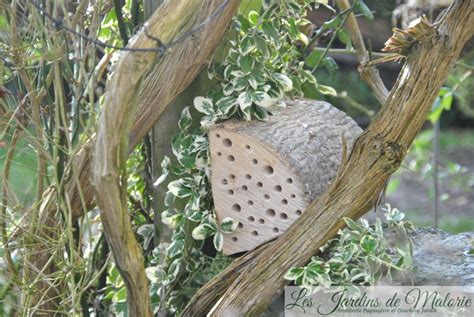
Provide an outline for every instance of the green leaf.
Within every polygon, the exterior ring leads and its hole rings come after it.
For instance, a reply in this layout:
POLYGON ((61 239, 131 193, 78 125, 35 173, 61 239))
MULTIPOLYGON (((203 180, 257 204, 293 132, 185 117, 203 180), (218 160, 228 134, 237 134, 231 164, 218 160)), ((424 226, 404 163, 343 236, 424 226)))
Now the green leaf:
POLYGON ((343 20, 343 16, 341 15, 339 15, 334 18, 330 20, 323 23, 322 28, 321 26, 322 31, 333 29, 337 29, 339 27, 343 20))
POLYGON ((306 59, 306 64, 310 67, 312 68, 316 66, 319 62, 323 54, 324 53, 318 50, 313 50, 308 56, 306 59))
POLYGON ((255 106, 254 113, 255 116, 258 120, 265 121, 268 119, 268 111, 264 108, 259 106, 255 106))
POLYGON ((214 246, 217 251, 221 251, 223 246, 223 236, 221 232, 216 232, 213 239, 214 246))
POLYGON ((158 274, 159 268, 156 266, 150 266, 152 267, 147 267, 145 270, 147 277, 151 283, 156 283, 158 279, 158 274))
POLYGON ((317 90, 322 94, 326 95, 337 96, 337 92, 334 88, 329 86, 323 85, 318 84, 317 86, 317 90))
POLYGON ((232 96, 227 96, 229 97, 224 97, 220 99, 219 100, 216 104, 217 108, 221 111, 221 113, 227 116, 234 110, 236 105, 237 105, 237 100, 236 98, 232 96))
POLYGON ((341 29, 340 29, 337 34, 338 37, 341 42, 345 44, 347 49, 350 49, 352 46, 351 38, 349 33, 347 30, 341 29))
POLYGON ((277 100, 276 98, 273 98, 265 92, 257 91, 252 93, 251 92, 252 99, 257 105, 266 109, 270 108, 276 104, 277 100))
POLYGON ((172 193, 175 196, 179 198, 184 198, 190 196, 192 192, 191 185, 192 187, 192 179, 188 178, 182 178, 171 182, 168 185, 168 191, 172 193))
POLYGON ((291 79, 287 76, 283 74, 279 73, 275 73, 274 72, 273 77, 282 87, 285 92, 291 91, 293 88, 293 83, 291 79))
POLYGON ((223 219, 220 226, 221 231, 226 234, 231 233, 236 230, 238 223, 231 218, 229 217, 227 217, 223 219))
POLYGON ((185 241, 184 235, 182 234, 178 234, 174 236, 173 237, 171 244, 168 246, 167 250, 168 256, 173 257, 177 256, 177 255, 181 254, 184 249, 185 241))
POLYGON ((268 38, 273 40, 274 44, 277 46, 281 45, 280 44, 280 39, 279 35, 277 31, 274 27, 270 22, 265 21, 262 23, 262 27, 263 31, 268 38))
POLYGON ((141 225, 137 230, 137 233, 142 236, 144 240, 143 245, 144 248, 147 249, 154 236, 154 225, 152 224, 143 224, 145 225, 141 225))
POLYGON ((251 24, 255 26, 257 24, 260 17, 259 13, 258 13, 255 11, 250 11, 248 15, 248 19, 251 24))
POLYGON ((375 249, 377 248, 378 242, 375 238, 370 235, 364 235, 361 241, 360 240, 360 244, 364 251, 368 253, 374 253, 375 249))
POLYGON ((254 65, 254 58, 250 55, 239 56, 238 63, 240 68, 244 74, 250 74, 254 65))
POLYGON ((253 76, 248 76, 248 82, 253 89, 256 90, 258 86, 258 84, 256 80, 253 76))
POLYGON ((295 280, 299 277, 303 275, 304 271, 304 269, 302 268, 292 268, 286 273, 284 277, 287 280, 291 280, 289 281, 295 280))
POLYGON ((189 107, 186 107, 182 110, 181 115, 178 124, 181 129, 181 130, 186 131, 192 124, 192 116, 191 118, 189 107))
POLYGON ((253 102, 251 94, 247 92, 242 92, 238 97, 238 103, 240 107, 241 110, 243 111, 252 105, 253 102))
POLYGON ((359 232, 361 231, 361 226, 351 219, 346 217, 343 218, 348 228, 351 230, 359 232))
POLYGON ((197 240, 203 240, 216 232, 216 229, 211 226, 211 225, 207 223, 203 223, 196 227, 192 232, 192 237, 197 240))
POLYGON ((232 94, 234 90, 233 84, 231 83, 226 84, 223 88, 223 92, 225 96, 228 96, 232 94))
POLYGON ((268 44, 266 40, 260 36, 256 36, 254 39, 257 50, 261 53, 264 58, 268 59, 270 56, 270 50, 268 46, 268 44))
POLYGON ((367 18, 370 20, 374 20, 374 16, 369 7, 361 0, 359 0, 356 4, 355 8, 360 12, 367 18))
POLYGON ((253 38, 249 36, 247 36, 243 38, 240 44, 240 51, 242 55, 247 55, 255 49, 255 43, 253 38))
POLYGON ((156 187, 157 187, 162 183, 165 181, 169 174, 169 170, 170 160, 168 156, 164 156, 164 157, 161 163, 162 173, 159 178, 155 181, 153 185, 156 187))
POLYGON ((194 105, 197 111, 198 111, 207 115, 210 115, 214 113, 213 108, 213 104, 211 99, 199 96, 194 99, 194 105))

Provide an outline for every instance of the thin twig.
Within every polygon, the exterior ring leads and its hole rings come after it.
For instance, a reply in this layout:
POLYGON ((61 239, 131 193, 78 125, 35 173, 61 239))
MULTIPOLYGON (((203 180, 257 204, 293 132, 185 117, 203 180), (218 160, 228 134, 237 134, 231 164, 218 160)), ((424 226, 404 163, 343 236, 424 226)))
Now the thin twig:
MULTIPOLYGON (((379 75, 377 70, 373 67, 367 67, 367 63, 370 62, 370 58, 368 50, 367 50, 356 18, 353 13, 350 13, 348 19, 347 24, 351 37, 355 49, 360 63, 359 71, 363 80, 365 81, 372 91, 374 95, 381 104, 384 104, 388 95, 388 91, 379 75)), ((336 0, 337 4, 340 10, 348 10, 351 6, 348 0, 336 0)))
POLYGON ((123 51, 142 52, 157 52, 164 54, 167 50, 176 45, 200 31, 219 15, 226 7, 229 4, 230 0, 226 0, 207 18, 202 22, 192 29, 186 32, 175 40, 174 40, 167 44, 163 44, 153 48, 138 48, 122 47, 111 45, 96 39, 90 37, 64 24, 63 21, 55 18, 44 10, 38 3, 31 1, 31 3, 37 10, 41 12, 43 16, 52 22, 53 26, 57 29, 61 29, 80 37, 100 47, 114 49, 123 51))

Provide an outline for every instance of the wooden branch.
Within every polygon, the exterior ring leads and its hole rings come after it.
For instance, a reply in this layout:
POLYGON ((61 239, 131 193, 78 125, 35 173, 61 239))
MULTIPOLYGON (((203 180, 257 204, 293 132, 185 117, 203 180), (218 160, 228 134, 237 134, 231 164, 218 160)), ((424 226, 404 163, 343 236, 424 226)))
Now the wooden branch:
MULTIPOLYGON (((365 46, 363 37, 362 35, 355 16, 353 12, 351 12, 346 22, 350 32, 353 45, 357 53, 357 56, 360 63, 359 71, 362 79, 364 80, 372 91, 377 100, 383 105, 387 99, 388 91, 380 77, 378 70, 374 67, 368 67, 367 64, 370 60, 369 53, 365 46)), ((337 0, 336 3, 341 11, 347 10, 351 8, 349 0, 337 0)))
MULTIPOLYGON (((390 93, 381 112, 357 141, 349 157, 342 165, 331 187, 305 211, 303 215, 291 226, 287 232, 260 252, 251 252, 246 258, 253 256, 251 263, 234 263, 219 278, 229 278, 228 272, 236 271, 241 272, 234 280, 231 287, 222 295, 210 312, 209 316, 259 316, 275 296, 287 283, 283 277, 291 267, 304 265, 328 239, 332 238, 344 225, 341 217, 359 218, 373 206, 386 180, 399 166, 409 147, 425 121, 438 92, 464 45, 474 34, 474 3, 469 0, 459 0, 454 2, 436 28, 439 35, 425 40, 413 47, 394 87, 390 93), (238 271, 236 265, 242 265, 238 271)), ((184 312, 184 316, 199 316, 204 311, 193 307, 202 304, 207 307, 212 296, 210 293, 203 302, 193 300, 191 305, 184 312), (191 315, 192 311, 200 313, 191 315)), ((216 289, 204 288, 210 292, 222 292, 221 286, 214 280, 208 285, 217 285, 216 289)))
MULTIPOLYGON (((145 272, 142 250, 135 238, 126 201, 126 162, 129 150, 129 134, 135 113, 143 92, 149 96, 152 88, 159 91, 152 95, 159 100, 170 96, 169 91, 178 90, 183 83, 190 83, 197 71, 202 68, 202 64, 196 64, 190 57, 199 58, 201 54, 190 55, 188 50, 172 52, 183 58, 178 64, 170 63, 171 58, 160 58, 158 52, 123 52, 116 69, 107 87, 105 103, 99 122, 93 169, 93 177, 96 189, 96 196, 106 237, 119 270, 127 288, 128 311, 130 316, 152 316, 149 295, 148 281, 145 272), (150 87, 141 83, 147 77, 165 79, 160 87, 150 87), (176 74, 184 74, 179 77, 180 82, 176 82, 176 74), (141 89, 142 94, 135 94, 141 89)), ((188 32, 203 21, 199 16, 200 10, 207 5, 201 1, 179 0, 163 4, 151 18, 143 33, 138 34, 131 42, 130 48, 149 48, 156 47, 157 43, 149 34, 155 35, 164 43, 171 43, 183 30, 188 32)), ((149 130, 159 114, 151 114, 142 120, 139 112, 135 124, 145 130, 149 130)), ((198 47, 208 45, 214 48, 218 45, 211 38, 211 41, 192 43, 198 47)), ((210 3, 211 13, 218 9, 220 2, 214 0, 214 6, 210 3)), ((136 133, 139 140, 144 133, 136 133)), ((163 100, 167 104, 173 100, 163 100)), ((201 31, 206 32, 208 25, 201 31)))
MULTIPOLYGON (((126 148, 120 148, 126 153, 130 152, 140 140, 151 128, 171 102, 184 90, 206 65, 209 57, 221 42, 229 24, 239 5, 240 0, 220 0, 188 1, 184 5, 184 0, 179 2, 189 10, 179 14, 188 16, 187 20, 170 22, 164 14, 170 11, 177 18, 176 2, 169 4, 165 10, 155 14, 147 23, 147 33, 158 36, 163 41, 175 38, 176 32, 190 30, 194 26, 210 17, 221 5, 226 4, 221 11, 200 30, 176 45, 158 61, 154 59, 154 53, 131 52, 124 54, 131 58, 135 57, 140 59, 139 69, 149 75, 136 73, 136 69, 120 70, 121 78, 114 84, 117 90, 112 91, 116 96, 110 102, 122 102, 120 96, 127 95, 130 101, 138 105, 140 116, 154 120, 147 120, 147 126, 135 124, 130 132, 130 140, 126 148), (130 87, 132 74, 135 78, 135 88, 130 87), (133 96, 140 90, 139 97, 133 96), (118 88, 118 84, 126 85, 118 88), (151 75, 156 72, 156 76, 151 75)), ((95 145, 95 139, 90 139, 81 146, 65 174, 64 189, 67 200, 71 203, 69 212, 75 220, 95 206, 93 186, 90 181, 92 177, 92 152, 95 145)), ((38 231, 34 238, 38 241, 49 240, 60 235, 61 228, 56 187, 52 186, 44 192, 41 204, 38 231)), ((42 243, 34 243, 34 254, 39 255, 32 259, 35 267, 42 268, 45 276, 56 271, 55 261, 50 261, 53 256, 51 248, 42 243)), ((131 46, 157 47, 157 43, 142 32, 132 40, 131 46)), ((39 293, 52 287, 40 280, 35 286, 39 293)), ((60 307, 61 297, 57 294, 47 301, 58 303, 54 307, 60 307)), ((120 219, 123 224, 127 221, 125 217, 120 219)), ((137 117, 128 110, 131 118, 137 117)), ((121 61, 122 68, 128 66, 121 61)), ((111 131, 112 134, 120 130, 111 131)), ((139 262, 142 267, 144 262, 139 262)), ((107 109, 113 109, 110 105, 107 109)), ((108 136, 105 141, 109 142, 108 136)))

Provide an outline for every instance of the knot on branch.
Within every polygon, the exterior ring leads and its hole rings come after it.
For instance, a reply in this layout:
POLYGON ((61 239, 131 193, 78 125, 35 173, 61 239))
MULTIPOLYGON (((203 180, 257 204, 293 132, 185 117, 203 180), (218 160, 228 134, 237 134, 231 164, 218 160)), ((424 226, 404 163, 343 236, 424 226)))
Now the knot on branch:
POLYGON ((401 164, 404 154, 404 150, 402 145, 394 142, 386 142, 383 147, 384 151, 383 153, 386 163, 383 167, 385 171, 391 174, 397 170, 401 164))
POLYGON ((402 145, 398 143, 384 140, 384 136, 378 135, 373 140, 372 150, 372 154, 377 157, 375 161, 379 163, 382 171, 390 174, 396 171, 399 167, 401 163, 405 153, 404 149, 402 145))

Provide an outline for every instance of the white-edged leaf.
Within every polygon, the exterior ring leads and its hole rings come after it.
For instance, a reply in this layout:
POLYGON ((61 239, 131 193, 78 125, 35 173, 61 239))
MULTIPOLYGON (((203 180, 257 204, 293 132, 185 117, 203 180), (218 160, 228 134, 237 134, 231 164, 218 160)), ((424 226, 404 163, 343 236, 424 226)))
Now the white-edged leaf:
POLYGON ((158 187, 161 183, 163 183, 169 174, 169 170, 170 160, 168 156, 164 156, 164 157, 161 163, 162 173, 156 181, 155 181, 153 185, 154 187, 158 187))
POLYGON ((188 129, 192 124, 192 118, 190 112, 189 107, 186 107, 182 110, 181 115, 178 124, 181 129, 183 131, 188 129))
POLYGON ((152 266, 145 269, 147 278, 150 282, 155 283, 158 279, 158 272, 159 270, 157 266, 152 266))
POLYGON ((291 91, 293 88, 293 83, 291 79, 287 76, 283 74, 279 73, 274 73, 276 74, 273 74, 274 79, 280 84, 285 92, 291 91))
POLYGON ((224 97, 219 100, 216 104, 217 107, 220 112, 225 115, 228 115, 231 111, 236 104, 237 106, 237 100, 236 98, 232 96, 227 96, 229 97, 224 97))
POLYGON ((263 92, 257 91, 252 94, 253 100, 257 105, 267 109, 273 106, 277 102, 277 98, 273 98, 265 92, 263 92))
POLYGON ((318 85, 317 88, 320 93, 326 95, 337 96, 337 91, 332 87, 324 85, 318 85))
POLYGON ((226 84, 223 88, 223 92, 225 96, 228 96, 232 94, 234 90, 233 84, 231 83, 226 84))
POLYGON ((212 235, 212 234, 217 231, 210 225, 206 223, 202 224, 201 224, 195 228, 194 229, 192 232, 192 237, 197 240, 203 240, 208 237, 212 235))
POLYGON ((237 228, 238 222, 234 221, 235 220, 229 217, 225 217, 222 221, 220 227, 222 233, 226 233, 227 234, 233 232, 237 228))
POLYGON ((238 102, 241 110, 243 111, 247 108, 251 106, 253 102, 252 97, 250 94, 250 93, 243 91, 245 92, 240 93, 240 94, 238 97, 238 102))
POLYGON ((191 195, 192 191, 190 187, 190 183, 189 179, 183 178, 181 178, 176 180, 169 183, 168 186, 168 191, 172 193, 175 196, 181 198, 187 197, 191 195))
POLYGON ((207 115, 209 115, 213 114, 213 104, 211 99, 200 96, 199 96, 195 98, 193 103, 197 111, 198 111, 207 115))
POLYGON ((221 251, 223 246, 223 237, 222 233, 218 232, 216 232, 216 233, 213 240, 214 246, 217 251, 221 251))

